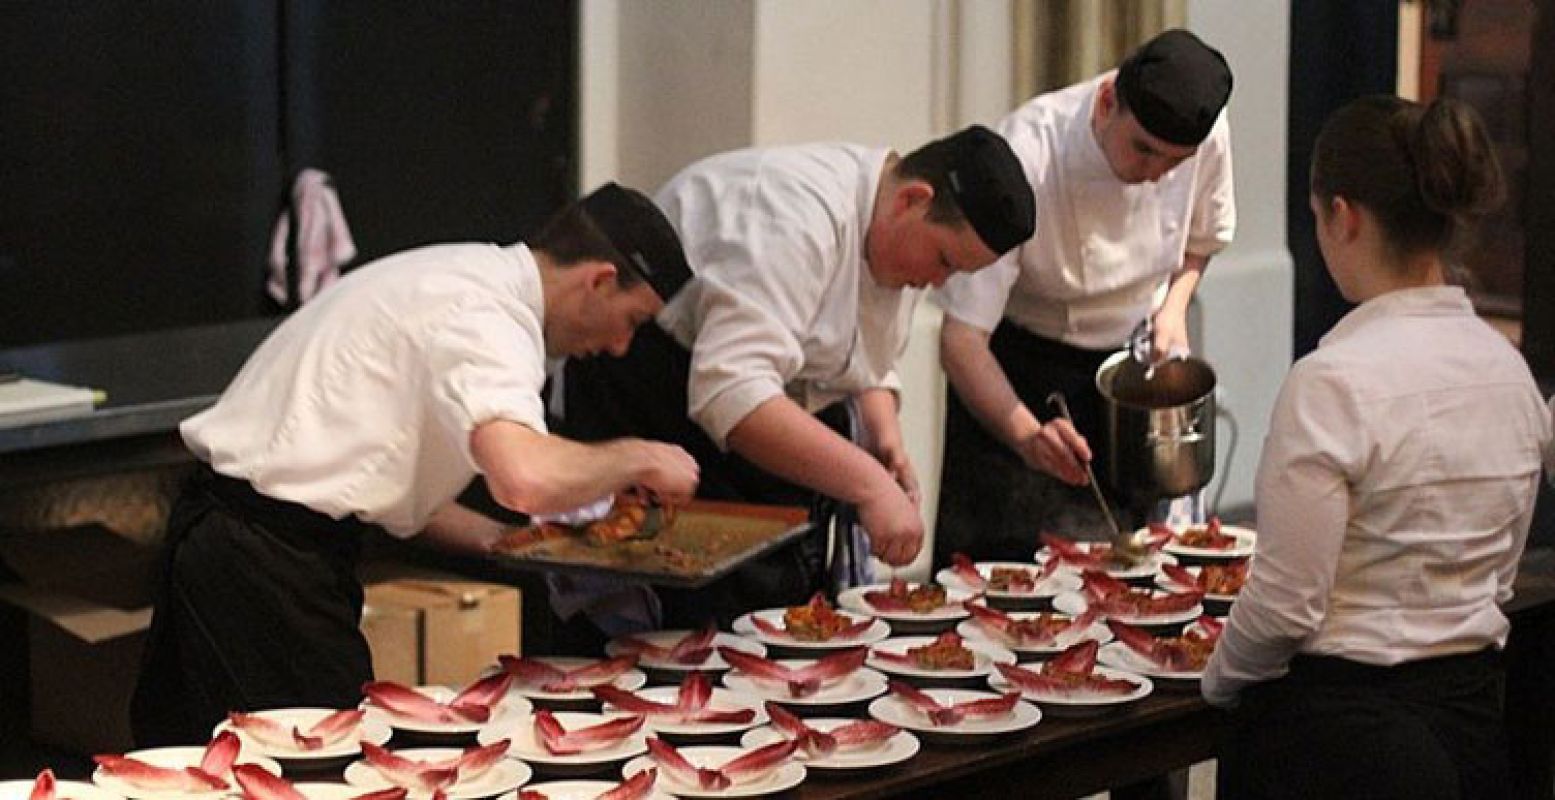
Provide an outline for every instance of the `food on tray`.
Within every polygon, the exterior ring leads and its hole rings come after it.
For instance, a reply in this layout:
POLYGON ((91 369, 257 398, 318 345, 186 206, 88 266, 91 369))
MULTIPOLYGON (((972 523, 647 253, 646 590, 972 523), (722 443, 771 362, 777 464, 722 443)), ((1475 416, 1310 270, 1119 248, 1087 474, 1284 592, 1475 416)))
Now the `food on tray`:
POLYGON ((933 612, 947 605, 947 593, 944 587, 933 584, 920 584, 914 587, 902 579, 892 579, 886 591, 877 590, 864 593, 863 598, 872 606, 882 611, 899 612, 910 612, 924 614, 933 612))
MULTIPOLYGON (((1235 537, 1222 532, 1219 517, 1212 517, 1207 524, 1191 526, 1182 532, 1174 535, 1174 541, 1178 546, 1212 550, 1227 550, 1238 546, 1239 540, 1235 537)), ((1157 523, 1151 523, 1152 534, 1159 528, 1172 535, 1171 529, 1157 523)))
POLYGON ((1082 632, 1089 628, 1100 616, 1099 609, 1089 609, 1078 617, 1052 612, 1041 612, 1034 617, 1015 618, 1005 612, 983 605, 968 601, 964 605, 976 625, 996 638, 1018 647, 1039 647, 1053 644, 1062 635, 1071 631, 1082 632))
POLYGON ((927 716, 935 726, 948 726, 957 724, 967 717, 996 717, 1010 714, 1021 696, 1018 692, 1005 693, 998 697, 967 701, 945 706, 926 693, 905 683, 893 680, 888 683, 890 691, 910 704, 913 708, 927 716))
POLYGON ((1082 694, 1126 695, 1138 690, 1141 684, 1124 679, 1113 679, 1094 673, 1099 645, 1095 640, 1089 640, 1072 646, 1056 657, 1044 663, 1035 670, 1010 664, 995 664, 996 668, 1013 686, 1038 694, 1066 696, 1082 694))
POLYGON ((922 670, 941 671, 966 671, 975 669, 975 654, 965 647, 961 636, 952 631, 947 631, 927 645, 908 648, 905 653, 897 653, 878 646, 874 650, 875 658, 912 667, 922 670))
POLYGON ((1136 627, 1111 620, 1106 623, 1120 641, 1162 669, 1179 672, 1201 672, 1205 667, 1223 629, 1223 622, 1208 615, 1200 617, 1179 636, 1155 637, 1136 627))
POLYGON ((763 632, 775 636, 788 636, 800 641, 811 642, 827 642, 836 639, 852 639, 860 635, 873 624, 873 620, 868 618, 857 620, 848 615, 839 613, 827 602, 823 593, 817 592, 806 605, 789 607, 784 613, 782 629, 758 616, 751 616, 751 624, 763 632))
POLYGON ((1147 589, 1137 589, 1102 572, 1087 570, 1082 575, 1083 588, 1091 609, 1099 609, 1104 615, 1138 617, 1167 615, 1189 611, 1202 601, 1203 591, 1193 590, 1181 593, 1160 593, 1147 589))

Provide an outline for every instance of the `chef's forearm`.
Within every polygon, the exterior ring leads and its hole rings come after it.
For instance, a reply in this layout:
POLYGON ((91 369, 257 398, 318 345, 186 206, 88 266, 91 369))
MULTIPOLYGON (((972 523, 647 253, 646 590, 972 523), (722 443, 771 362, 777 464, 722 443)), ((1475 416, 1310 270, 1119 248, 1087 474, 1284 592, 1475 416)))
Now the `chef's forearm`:
POLYGON ((459 504, 455 501, 450 501, 437 509, 429 519, 421 535, 426 541, 443 549, 459 552, 487 553, 500 538, 505 528, 502 522, 459 504))
POLYGON ((864 443, 867 449, 878 456, 882 448, 896 447, 901 445, 901 437, 897 395, 889 389, 876 388, 866 390, 855 395, 855 400, 864 432, 864 443))
POLYGON ((867 452, 840 436, 786 397, 775 396, 762 404, 740 421, 729 433, 728 442, 731 449, 763 469, 784 479, 846 502, 858 504, 876 492, 894 490, 895 482, 880 463, 867 452))
POLYGON ((1185 253, 1182 266, 1171 277, 1166 295, 1158 312, 1162 314, 1169 313, 1184 321, 1188 307, 1210 259, 1206 256, 1185 253))
POLYGON ((1041 423, 1017 396, 1006 374, 988 346, 989 333, 947 315, 944 319, 941 335, 941 360, 948 379, 963 403, 986 430, 1013 449, 1017 449, 1041 429, 1041 423))
POLYGON ((644 458, 636 451, 643 442, 632 439, 622 439, 596 444, 586 444, 539 432, 513 422, 498 420, 479 425, 471 438, 473 456, 485 475, 494 499, 504 507, 527 514, 556 513, 571 510, 636 484, 643 478, 644 458))

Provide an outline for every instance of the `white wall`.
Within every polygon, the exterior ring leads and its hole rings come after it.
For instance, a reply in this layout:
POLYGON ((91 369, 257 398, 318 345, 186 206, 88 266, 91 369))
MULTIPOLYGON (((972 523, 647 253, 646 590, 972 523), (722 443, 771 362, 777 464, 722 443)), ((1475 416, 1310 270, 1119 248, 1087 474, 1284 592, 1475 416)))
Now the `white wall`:
MULTIPOLYGON (((588 187, 611 177, 648 190, 695 157, 739 146, 833 139, 887 145, 905 150, 971 122, 991 123, 1013 107, 1009 0, 663 0, 640 4, 610 0, 582 0, 581 184, 588 187)), ((1189 7, 1190 26, 1226 53, 1237 76, 1231 114, 1240 224, 1236 244, 1215 260, 1200 291, 1205 355, 1219 370, 1225 404, 1242 422, 1243 433, 1225 503, 1250 502, 1251 471, 1264 422, 1290 353, 1290 259, 1284 248, 1284 143, 1288 1, 1258 3, 1256 19, 1236 0, 1194 0, 1189 7)), ((904 364, 903 430, 926 490, 925 519, 932 525, 936 506, 945 386, 937 360, 938 312, 922 302, 904 364)), ((908 572, 921 575, 927 570, 926 554, 908 572)))

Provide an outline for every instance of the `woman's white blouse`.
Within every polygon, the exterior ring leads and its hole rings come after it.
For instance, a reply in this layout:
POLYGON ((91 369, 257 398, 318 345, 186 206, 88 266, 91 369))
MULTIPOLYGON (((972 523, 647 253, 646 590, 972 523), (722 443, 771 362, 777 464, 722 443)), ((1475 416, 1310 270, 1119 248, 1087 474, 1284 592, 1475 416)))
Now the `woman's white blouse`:
POLYGON ((546 432, 539 393, 544 383, 543 299, 537 264, 524 245, 455 244, 426 247, 394 255, 354 271, 327 289, 278 327, 259 347, 213 407, 183 422, 180 429, 187 446, 221 474, 248 481, 263 495, 300 504, 338 519, 352 514, 402 537, 417 533, 435 508, 456 496, 478 472, 470 451, 470 434, 480 423, 503 418, 546 432))
POLYGON ((1541 466, 1541 451, 1551 441, 1551 417, 1520 353, 1476 316, 1465 293, 1455 286, 1394 291, 1353 309, 1290 373, 1277 399, 1257 476, 1258 545, 1251 577, 1235 605, 1203 679, 1203 693, 1211 702, 1228 703, 1242 687, 1281 676, 1296 653, 1330 656, 1381 666, 1504 645, 1509 625, 1497 604, 1507 600, 1529 527, 1541 466))
POLYGON ((814 144, 738 151, 707 158, 685 169, 660 190, 655 199, 680 234, 695 278, 658 314, 659 324, 692 352, 688 394, 689 414, 720 447, 726 447, 729 432, 763 402, 785 394, 811 412, 868 388, 898 388, 895 365, 905 347, 918 291, 884 288, 872 278, 865 257, 865 240, 887 151, 844 144, 814 144))
POLYGON ((1223 113, 1197 152, 1153 183, 1123 184, 1111 170, 1091 130, 1090 119, 1098 88, 1108 74, 1034 98, 1005 117, 996 127, 1019 157, 1037 198, 1035 236, 985 270, 953 276, 935 296, 947 313, 988 332, 1005 316, 1032 333, 1080 347, 1102 349, 1118 346, 1158 302, 1157 293, 1181 266, 1185 253, 1212 257, 1232 240, 1236 223, 1228 123, 1223 113))

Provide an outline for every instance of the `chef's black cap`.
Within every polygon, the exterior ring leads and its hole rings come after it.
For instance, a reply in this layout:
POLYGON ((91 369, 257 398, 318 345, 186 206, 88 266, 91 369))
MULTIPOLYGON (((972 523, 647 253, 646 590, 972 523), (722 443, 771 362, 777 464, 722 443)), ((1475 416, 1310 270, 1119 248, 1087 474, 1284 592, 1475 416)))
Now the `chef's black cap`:
POLYGON ((678 235, 660 210, 643 193, 609 182, 579 201, 582 209, 619 252, 623 262, 617 265, 618 269, 627 269, 641 277, 666 303, 690 280, 692 274, 678 235))
POLYGON ((1172 144, 1193 147, 1203 142, 1227 102, 1232 89, 1232 74, 1223 55, 1186 30, 1173 29, 1164 32, 1142 46, 1126 59, 1118 69, 1115 85, 1119 96, 1147 132, 1172 144))
MULTIPOLYGON (((975 125, 925 146, 920 152, 944 148, 945 181, 955 202, 970 225, 990 251, 1002 254, 1025 242, 1034 233, 1035 205, 1033 193, 1019 160, 1004 138, 983 126, 975 125)), ((917 153, 907 156, 910 161, 917 153)))

